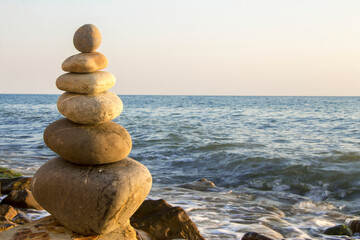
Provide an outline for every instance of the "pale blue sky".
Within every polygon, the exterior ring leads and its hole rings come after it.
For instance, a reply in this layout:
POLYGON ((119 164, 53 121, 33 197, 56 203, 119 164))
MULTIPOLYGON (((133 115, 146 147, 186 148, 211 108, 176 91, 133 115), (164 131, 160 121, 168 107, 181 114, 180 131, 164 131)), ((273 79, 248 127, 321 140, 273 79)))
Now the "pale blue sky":
POLYGON ((279 0, 275 1, 267 0, 166 0, 90 1, 0 0, 0 93, 62 93, 55 86, 56 78, 63 73, 61 66, 62 61, 69 56, 78 53, 72 43, 73 34, 77 28, 86 23, 95 24, 101 31, 104 41, 98 50, 109 58, 109 65, 105 70, 113 73, 117 79, 117 84, 111 90, 118 94, 163 94, 238 95, 352 95, 359 96, 360 84, 360 1, 356 0, 279 0))

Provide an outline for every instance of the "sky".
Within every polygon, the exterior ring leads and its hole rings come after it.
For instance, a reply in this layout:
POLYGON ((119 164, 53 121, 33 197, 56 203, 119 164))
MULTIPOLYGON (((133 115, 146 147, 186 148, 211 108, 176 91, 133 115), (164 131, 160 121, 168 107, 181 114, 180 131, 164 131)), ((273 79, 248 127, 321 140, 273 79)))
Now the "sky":
POLYGON ((109 64, 105 70, 114 74, 117 80, 115 86, 110 90, 120 95, 202 95, 313 96, 359 96, 360 86, 360 1, 356 0, 164 0, 105 0, 101 1, 81 0, 72 1, 68 0, 55 1, 41 0, 0 0, 0 93, 11 93, 62 94, 55 86, 56 78, 65 73, 61 69, 62 62, 68 57, 78 53, 72 42, 74 32, 84 24, 91 23, 98 27, 102 35, 103 42, 98 50, 108 58, 109 64))

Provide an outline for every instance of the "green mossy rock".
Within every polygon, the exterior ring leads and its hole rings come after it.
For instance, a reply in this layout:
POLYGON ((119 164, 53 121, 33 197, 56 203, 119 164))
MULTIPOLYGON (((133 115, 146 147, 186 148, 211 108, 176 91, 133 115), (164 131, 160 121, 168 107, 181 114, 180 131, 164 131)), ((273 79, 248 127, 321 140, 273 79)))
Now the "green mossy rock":
POLYGON ((333 227, 332 227, 325 230, 324 233, 324 234, 329 235, 340 235, 353 236, 353 233, 351 229, 345 225, 338 225, 333 227))
POLYGON ((6 168, 0 167, 0 178, 7 178, 18 177, 23 176, 19 173, 17 173, 13 171, 6 168))

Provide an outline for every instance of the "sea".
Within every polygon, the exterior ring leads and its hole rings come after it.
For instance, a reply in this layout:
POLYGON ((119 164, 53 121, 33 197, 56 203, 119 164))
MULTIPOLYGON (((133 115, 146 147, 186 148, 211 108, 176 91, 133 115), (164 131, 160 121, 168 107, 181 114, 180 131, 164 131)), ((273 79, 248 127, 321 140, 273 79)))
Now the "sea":
MULTIPOLYGON (((120 97, 124 104, 124 109, 120 116, 112 120, 126 128, 132 137, 133 145, 130 157, 140 162, 150 170, 153 178, 153 186, 148 198, 153 199, 163 198, 171 204, 185 209, 206 239, 241 239, 245 233, 251 231, 264 234, 274 239, 351 239, 344 236, 327 236, 322 233, 326 228, 340 224, 346 224, 351 220, 360 219, 360 97, 278 97, 256 96, 145 96, 125 95, 120 97), (206 185, 204 179, 215 183, 206 185)), ((0 166, 10 168, 25 175, 32 176, 41 165, 57 155, 43 143, 43 132, 49 124, 63 117, 58 111, 56 105, 58 95, 32 95, 0 94, 0 166)))

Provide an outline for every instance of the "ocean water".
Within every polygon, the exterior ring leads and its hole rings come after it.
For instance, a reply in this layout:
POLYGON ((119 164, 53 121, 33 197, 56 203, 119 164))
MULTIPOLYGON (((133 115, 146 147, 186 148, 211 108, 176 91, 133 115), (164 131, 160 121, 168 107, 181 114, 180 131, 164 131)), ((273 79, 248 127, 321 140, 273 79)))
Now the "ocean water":
MULTIPOLYGON (((338 224, 343 224, 353 219, 360 218, 360 97, 264 97, 176 96, 120 96, 124 104, 124 112, 114 121, 125 127, 133 138, 133 149, 130 156, 148 167, 153 177, 153 188, 148 198, 163 198, 172 204, 181 206, 187 211, 202 233, 208 239, 240 239, 247 231, 256 231, 275 238, 298 239, 348 239, 337 237, 326 237, 322 233, 325 228, 338 224), (216 187, 197 189, 190 183, 205 178, 215 183, 216 187)), ((26 175, 32 175, 43 163, 57 155, 46 147, 42 139, 43 132, 47 125, 62 117, 56 106, 58 95, 12 95, 0 94, 0 165, 14 169, 26 175)))

